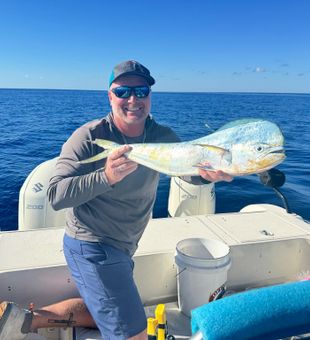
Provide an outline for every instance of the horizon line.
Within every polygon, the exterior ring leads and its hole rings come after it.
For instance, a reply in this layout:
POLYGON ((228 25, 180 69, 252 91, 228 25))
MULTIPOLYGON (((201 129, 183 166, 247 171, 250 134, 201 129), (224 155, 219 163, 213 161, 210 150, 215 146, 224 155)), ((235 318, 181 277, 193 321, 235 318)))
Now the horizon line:
MULTIPOLYGON (((270 92, 264 91, 170 91, 164 90, 160 91, 151 91, 154 93, 207 93, 230 94, 228 93, 237 94, 243 94, 241 93, 248 94, 300 94, 306 94, 306 95, 310 94, 310 92, 278 92, 268 91, 270 92)), ((33 90, 54 91, 82 91, 103 92, 108 92, 108 90, 102 89, 79 89, 69 88, 71 89, 65 88, 31 88, 7 87, 9 88, 4 87, 0 87, 0 90, 33 90)))

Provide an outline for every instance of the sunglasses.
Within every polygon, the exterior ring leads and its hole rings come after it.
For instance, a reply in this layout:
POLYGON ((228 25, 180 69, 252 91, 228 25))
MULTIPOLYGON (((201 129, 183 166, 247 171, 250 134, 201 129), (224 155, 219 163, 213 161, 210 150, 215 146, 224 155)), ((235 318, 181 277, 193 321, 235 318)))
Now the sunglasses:
POLYGON ((117 96, 115 97, 122 98, 122 99, 129 98, 134 92, 134 95, 138 98, 145 98, 149 95, 150 91, 150 88, 147 86, 139 86, 133 87, 125 86, 122 86, 111 89, 111 91, 117 96))

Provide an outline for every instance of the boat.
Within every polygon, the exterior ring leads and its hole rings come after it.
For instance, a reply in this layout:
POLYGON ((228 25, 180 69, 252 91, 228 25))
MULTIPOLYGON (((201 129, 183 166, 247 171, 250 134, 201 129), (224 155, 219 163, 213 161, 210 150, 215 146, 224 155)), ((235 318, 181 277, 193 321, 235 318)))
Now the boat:
MULTIPOLYGON (((148 316, 154 316, 158 305, 165 305, 168 331, 176 339, 196 338, 191 333, 190 317, 180 311, 178 287, 181 274, 176 263, 176 247, 182 240, 191 239, 216 240, 228 246, 230 263, 225 284, 227 295, 251 290, 262 287, 270 287, 300 280, 310 275, 310 224, 300 216, 290 212, 284 200, 284 207, 268 204, 256 204, 247 206, 237 212, 229 213, 214 213, 214 185, 210 184, 197 188, 188 187, 187 184, 173 179, 171 183, 169 206, 170 217, 151 219, 144 233, 134 258, 135 266, 134 272, 135 280, 148 316), (202 195, 208 198, 203 204, 198 203, 202 195)), ((64 213, 51 211, 45 193, 51 170, 57 160, 53 159, 41 164, 27 178, 20 192, 19 207, 19 231, 0 232, 0 296, 2 300, 14 301, 26 309, 31 301, 36 308, 65 299, 79 296, 76 288, 67 268, 62 249, 62 240, 64 233, 64 213)), ((27 340, 43 339, 48 340, 72 340, 101 339, 98 330, 79 328, 52 328, 40 329, 37 334, 29 334, 27 340)), ((193 291, 193 296, 200 293, 193 291)))

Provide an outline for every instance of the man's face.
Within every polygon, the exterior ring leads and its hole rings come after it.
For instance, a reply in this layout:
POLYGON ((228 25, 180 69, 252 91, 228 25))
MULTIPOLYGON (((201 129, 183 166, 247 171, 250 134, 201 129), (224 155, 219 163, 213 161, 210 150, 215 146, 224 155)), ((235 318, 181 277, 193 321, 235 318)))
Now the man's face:
POLYGON ((143 127, 146 119, 150 112, 151 104, 151 93, 145 98, 137 98, 132 92, 130 97, 126 98, 118 98, 111 90, 114 88, 121 86, 128 86, 132 87, 137 86, 149 86, 147 82, 144 78, 139 76, 130 75, 128 76, 123 76, 113 82, 109 90, 108 94, 112 110, 115 123, 118 127, 125 127, 130 128, 130 126, 143 127))

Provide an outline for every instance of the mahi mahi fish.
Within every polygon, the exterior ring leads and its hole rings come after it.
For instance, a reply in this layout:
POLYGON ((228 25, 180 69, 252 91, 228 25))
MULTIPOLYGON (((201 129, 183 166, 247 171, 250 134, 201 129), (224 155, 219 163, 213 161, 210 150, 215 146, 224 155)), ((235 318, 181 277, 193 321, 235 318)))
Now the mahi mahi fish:
MULTIPOLYGON (((284 138, 280 129, 276 124, 266 120, 256 119, 240 119, 226 124, 215 132, 201 138, 186 142, 170 143, 142 143, 130 144, 132 149, 125 154, 129 159, 147 167, 170 176, 199 175, 199 169, 204 169, 210 171, 221 170, 229 175, 236 176, 246 175, 263 172, 274 167, 279 164, 285 159, 284 146, 284 138)), ((104 151, 90 158, 78 162, 84 164, 100 160, 107 157, 112 151, 120 147, 120 145, 114 142, 101 139, 96 139, 91 142, 105 149, 104 151)))

